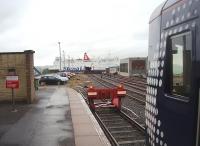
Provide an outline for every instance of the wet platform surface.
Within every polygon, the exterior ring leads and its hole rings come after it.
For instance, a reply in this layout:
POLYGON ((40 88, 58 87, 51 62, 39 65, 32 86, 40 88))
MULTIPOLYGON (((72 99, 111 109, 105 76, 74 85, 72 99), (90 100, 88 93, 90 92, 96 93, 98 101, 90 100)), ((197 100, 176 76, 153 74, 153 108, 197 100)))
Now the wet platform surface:
POLYGON ((39 100, 37 104, 29 105, 17 105, 18 112, 14 113, 11 112, 11 107, 8 105, 2 105, 0 108, 0 146, 73 146, 75 145, 71 115, 68 98, 67 94, 66 87, 62 86, 58 87, 59 86, 49 86, 47 87, 43 87, 38 91, 37 95, 39 100))
POLYGON ((76 146, 110 146, 110 144, 97 122, 88 107, 81 95, 74 90, 66 87, 67 86, 45 86, 40 88, 37 92, 38 103, 33 104, 29 105, 25 104, 17 104, 16 108, 19 112, 11 112, 12 108, 9 104, 0 104, 0 146, 76 146))

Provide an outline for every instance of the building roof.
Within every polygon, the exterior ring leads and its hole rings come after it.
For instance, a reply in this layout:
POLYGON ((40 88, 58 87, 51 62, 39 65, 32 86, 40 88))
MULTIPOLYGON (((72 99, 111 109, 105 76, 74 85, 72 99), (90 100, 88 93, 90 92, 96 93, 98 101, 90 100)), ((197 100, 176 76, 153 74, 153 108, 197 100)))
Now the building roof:
POLYGON ((31 50, 24 50, 24 52, 0 52, 0 54, 24 54, 31 53, 35 53, 35 51, 31 50))
POLYGON ((119 60, 135 60, 142 59, 140 60, 147 59, 147 57, 146 57, 132 57, 128 58, 124 58, 119 60))

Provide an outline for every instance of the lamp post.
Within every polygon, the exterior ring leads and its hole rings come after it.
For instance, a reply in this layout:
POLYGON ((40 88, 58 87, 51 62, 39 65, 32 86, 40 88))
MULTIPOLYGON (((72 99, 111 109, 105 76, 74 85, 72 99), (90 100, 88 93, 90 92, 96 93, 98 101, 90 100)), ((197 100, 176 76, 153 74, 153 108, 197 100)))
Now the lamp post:
POLYGON ((61 51, 60 42, 58 42, 59 48, 60 60, 59 58, 60 62, 60 72, 61 70, 61 51))
POLYGON ((70 56, 68 54, 68 66, 70 69, 70 56))
POLYGON ((65 57, 65 51, 63 49, 63 59, 64 63, 63 61, 64 67, 65 68, 66 67, 65 64, 65 60, 66 62, 65 57))

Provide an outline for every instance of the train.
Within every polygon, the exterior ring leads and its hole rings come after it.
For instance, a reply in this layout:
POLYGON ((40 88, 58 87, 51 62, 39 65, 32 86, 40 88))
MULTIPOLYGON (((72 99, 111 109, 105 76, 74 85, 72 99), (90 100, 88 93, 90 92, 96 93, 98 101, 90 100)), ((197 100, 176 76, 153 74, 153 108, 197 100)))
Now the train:
POLYGON ((200 0, 166 0, 155 9, 150 18, 149 25, 149 39, 148 62, 149 66, 147 76, 147 86, 145 112, 145 122, 146 146, 200 146, 200 67, 200 0))

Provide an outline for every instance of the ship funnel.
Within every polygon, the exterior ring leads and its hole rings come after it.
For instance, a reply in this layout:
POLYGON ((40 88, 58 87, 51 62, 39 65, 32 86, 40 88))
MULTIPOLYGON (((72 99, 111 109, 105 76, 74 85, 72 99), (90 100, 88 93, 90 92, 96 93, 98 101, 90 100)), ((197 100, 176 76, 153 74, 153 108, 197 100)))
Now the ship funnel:
POLYGON ((82 60, 87 61, 91 60, 90 59, 87 54, 88 53, 84 53, 84 59, 82 60))

